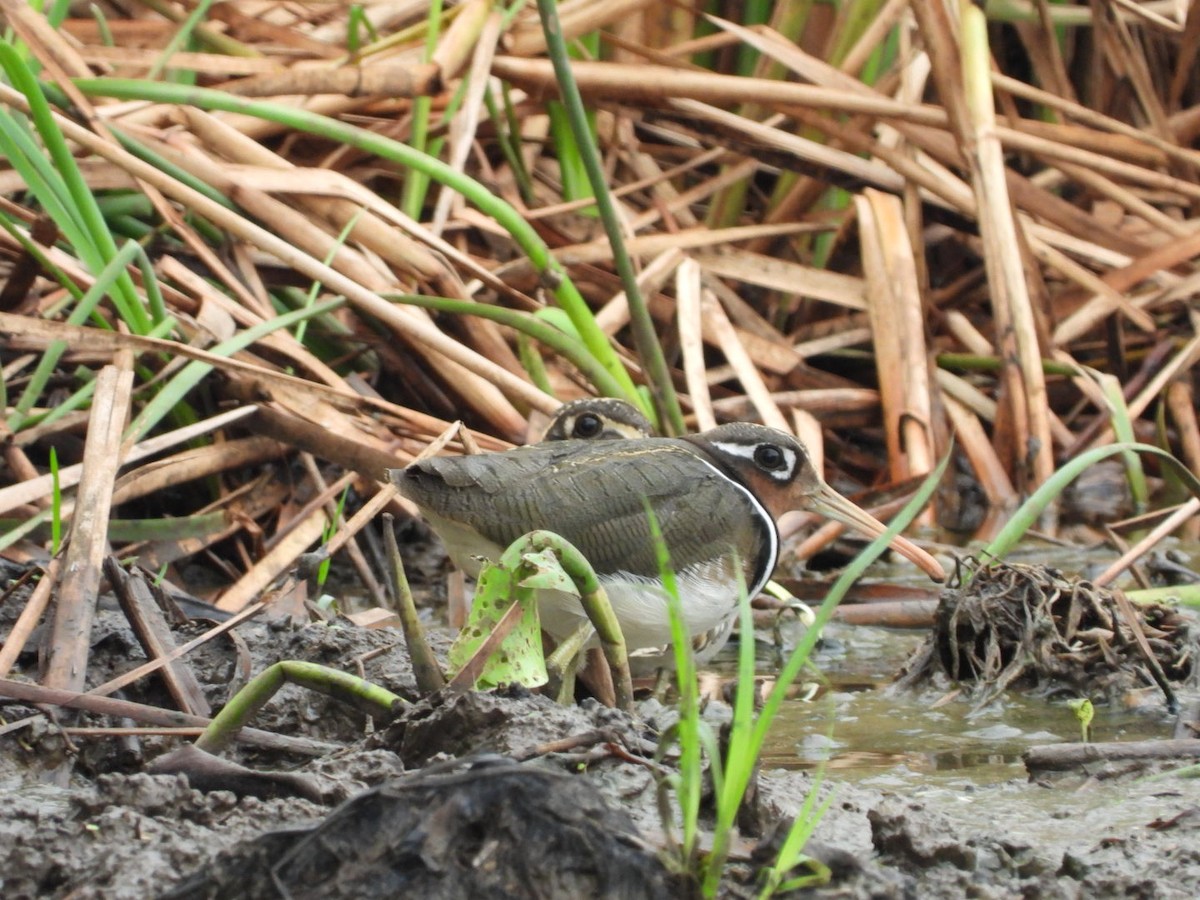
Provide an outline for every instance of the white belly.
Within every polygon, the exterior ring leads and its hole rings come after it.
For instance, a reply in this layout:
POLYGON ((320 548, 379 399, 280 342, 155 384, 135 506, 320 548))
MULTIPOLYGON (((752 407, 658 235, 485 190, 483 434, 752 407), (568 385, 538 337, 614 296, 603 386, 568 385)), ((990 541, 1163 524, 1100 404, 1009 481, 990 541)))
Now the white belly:
MULTIPOLYGON (((664 590, 647 579, 627 575, 605 576, 601 581, 621 627, 629 653, 660 648, 671 644, 671 632, 668 596, 664 590)), ((729 622, 737 612, 737 592, 713 582, 701 572, 695 571, 680 576, 678 580, 684 622, 689 636, 696 637, 729 622)), ((577 598, 558 592, 543 592, 538 601, 543 630, 559 641, 574 631, 587 618, 577 598)), ((723 640, 711 649, 710 655, 720 648, 723 640)))
MULTIPOLYGON (((628 650, 632 656, 641 651, 654 664, 639 666, 643 670, 668 663, 670 656, 652 652, 672 644, 667 593, 650 579, 625 572, 600 577, 624 636, 628 650)), ((694 638, 723 626, 723 633, 704 647, 699 656, 702 662, 715 654, 728 638, 737 609, 738 595, 735 587, 729 584, 730 568, 728 562, 693 567, 676 576, 687 633, 694 638)), ((503 549, 456 524, 429 515, 430 522, 448 544, 457 546, 454 562, 473 578, 478 576, 482 558, 497 560, 503 549)), ((578 598, 558 591, 541 591, 538 600, 542 627, 556 642, 574 633, 587 617, 578 598)))

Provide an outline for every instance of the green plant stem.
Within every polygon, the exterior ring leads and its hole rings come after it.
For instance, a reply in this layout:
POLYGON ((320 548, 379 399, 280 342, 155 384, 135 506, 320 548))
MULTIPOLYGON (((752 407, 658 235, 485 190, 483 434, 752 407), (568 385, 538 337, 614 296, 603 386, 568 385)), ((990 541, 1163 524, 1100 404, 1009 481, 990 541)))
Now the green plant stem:
POLYGON ((1200 585, 1191 584, 1138 590, 1126 591, 1126 595, 1131 601, 1142 604, 1176 602, 1180 605, 1200 610, 1200 585))
POLYGON ((385 551, 390 562, 389 570, 394 599, 412 664, 418 690, 425 694, 437 692, 445 686, 445 678, 429 645, 419 619, 395 536, 394 517, 387 512, 384 516, 385 551))
POLYGON ((176 30, 169 41, 147 73, 146 78, 153 81, 158 80, 169 64, 171 57, 185 47, 194 34, 200 39, 196 33, 207 15, 209 10, 213 4, 214 0, 199 0, 180 27, 176 30))
POLYGON ((499 108, 492 92, 485 92, 484 101, 495 129, 500 149, 511 171, 522 200, 527 205, 532 205, 534 200, 532 181, 526 169, 520 151, 520 138, 519 123, 511 103, 509 88, 503 85, 503 109, 499 108))
POLYGON ((347 703, 374 717, 390 718, 405 701, 398 695, 358 677, 319 664, 297 661, 280 661, 264 670, 237 693, 211 722, 195 743, 196 748, 217 755, 229 744, 236 732, 251 720, 285 683, 297 684, 347 703))
MULTIPOLYGON (((988 0, 984 5, 984 11, 989 22, 1019 22, 1038 23, 1039 15, 1034 3, 1027 0, 988 0)), ((1092 8, 1086 5, 1060 5, 1051 3, 1045 12, 1051 22, 1060 27, 1092 27, 1094 19, 1092 8)))
MULTIPOLYGON (((107 524, 107 536, 110 542, 127 543, 146 541, 175 541, 208 537, 228 526, 229 518, 226 512, 220 511, 181 517, 122 519, 110 518, 107 524)), ((0 517, 0 534, 23 525, 30 520, 26 517, 16 518, 0 517)), ((45 524, 45 519, 39 519, 33 535, 38 540, 52 536, 51 531, 39 527, 45 524)))
MULTIPOLYGON (((1003 368, 1004 362, 1000 357, 961 353, 940 353, 935 356, 938 368, 983 372, 996 372, 1003 368)), ((1042 359, 1043 374, 1073 377, 1079 375, 1079 370, 1075 366, 1047 359, 1042 359)))
MULTIPOLYGON (((259 58, 263 55, 256 49, 209 27, 199 23, 192 31, 199 42, 210 50, 223 55, 246 58, 259 58)), ((180 8, 163 0, 140 0, 140 4, 161 15, 172 22, 178 23, 185 17, 180 8)))
POLYGON ((1118 454, 1133 452, 1158 456, 1172 466, 1193 496, 1200 498, 1200 479, 1184 464, 1169 453, 1155 446, 1139 443, 1122 442, 1095 448, 1072 459, 1057 470, 1018 508, 998 535, 982 551, 983 558, 1002 559, 1037 521, 1048 505, 1062 493, 1071 481, 1103 459, 1118 454))
POLYGON ((518 331, 518 359, 533 383, 545 393, 553 395, 553 387, 543 359, 537 350, 532 339, 526 334, 518 331))
MULTIPOLYGON (((1121 386, 1116 377, 1097 372, 1087 373, 1099 384, 1109 407, 1113 431, 1117 441, 1125 443, 1132 443, 1136 441, 1133 425, 1121 386)), ((1141 462, 1137 455, 1131 452, 1122 454, 1135 515, 1146 511, 1149 505, 1149 489, 1141 462)))
POLYGON ((589 562, 575 546, 558 535, 547 531, 533 531, 523 539, 533 551, 551 550, 557 557, 563 570, 578 588, 582 605, 595 629, 611 671, 618 708, 628 711, 633 710, 633 691, 626 644, 618 621, 605 592, 589 562))
POLYGON ((602 394, 615 396, 621 386, 598 361, 576 339, 532 314, 503 307, 451 298, 406 294, 383 294, 384 299, 449 313, 478 316, 510 327, 538 341, 563 356, 580 370, 602 394))
POLYGON ((586 643, 596 633, 590 620, 580 624, 575 631, 559 642, 552 652, 546 656, 545 660, 548 679, 547 692, 553 695, 557 703, 567 706, 574 702, 575 688, 576 662, 586 643))
POLYGON ((635 343, 640 358, 646 369, 648 379, 670 431, 679 434, 684 432, 683 415, 652 319, 637 283, 636 275, 621 232, 620 224, 597 149, 588 125, 587 114, 573 74, 557 11, 557 0, 538 0, 538 7, 550 57, 578 151, 592 187, 597 207, 613 252, 614 262, 625 291, 635 343))
MULTIPOLYGON (((113 291, 116 281, 122 276, 128 277, 126 270, 128 265, 143 252, 138 243, 130 241, 112 256, 103 269, 97 273, 93 285, 86 291, 67 318, 67 324, 80 325, 92 316, 100 302, 113 291)), ((48 345, 27 385, 8 420, 8 428, 15 432, 26 426, 30 420, 27 414, 41 396, 62 355, 68 348, 65 341, 54 341, 48 345)), ((97 317, 103 327, 110 327, 106 321, 97 317)))
POLYGON ((84 94, 196 106, 203 109, 241 113, 274 122, 365 151, 424 172, 433 179, 456 190, 485 213, 493 217, 516 241, 557 301, 572 320, 590 354, 598 360, 621 387, 620 395, 650 414, 623 364, 598 325, 579 291, 533 227, 511 205, 494 195, 487 187, 442 162, 390 138, 301 109, 271 102, 249 99, 214 90, 173 84, 144 82, 125 79, 78 79, 76 84, 84 94))

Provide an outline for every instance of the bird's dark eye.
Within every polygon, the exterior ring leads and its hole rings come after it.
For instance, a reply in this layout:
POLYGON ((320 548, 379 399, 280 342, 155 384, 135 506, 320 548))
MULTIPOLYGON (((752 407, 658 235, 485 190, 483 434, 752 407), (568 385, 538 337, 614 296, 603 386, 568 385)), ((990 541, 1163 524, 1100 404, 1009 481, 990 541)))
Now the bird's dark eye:
POLYGON ((577 418, 574 424, 572 431, 573 436, 577 438, 590 438, 596 436, 601 432, 603 423, 599 416, 589 413, 584 413, 577 418))
POLYGON ((767 471, 777 471, 786 467, 787 461, 787 456, 781 448, 772 444, 759 444, 754 451, 754 461, 761 468, 767 471))

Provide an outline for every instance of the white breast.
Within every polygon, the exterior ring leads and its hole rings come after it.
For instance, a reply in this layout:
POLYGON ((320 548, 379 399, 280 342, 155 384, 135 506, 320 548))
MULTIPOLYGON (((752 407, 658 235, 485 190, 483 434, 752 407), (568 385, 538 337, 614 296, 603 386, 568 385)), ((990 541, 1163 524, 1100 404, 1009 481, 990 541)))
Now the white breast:
MULTIPOLYGON (((639 650, 660 648, 671 643, 668 594, 651 579, 626 573, 617 573, 600 579, 622 628, 627 647, 631 654, 639 650)), ((737 611, 738 593, 727 581, 727 567, 711 563, 690 568, 677 577, 684 619, 689 635, 695 637, 727 623, 737 611)), ((570 634, 586 619, 578 599, 558 592, 543 592, 538 601, 543 629, 558 641, 570 634)))
MULTIPOLYGON (((621 572, 599 577, 621 626, 631 656, 640 651, 661 666, 667 659, 657 652, 671 643, 668 595, 653 579, 643 576, 621 572)), ((688 634, 695 638, 721 626, 723 633, 705 647, 700 659, 712 658, 728 637, 737 608, 738 594, 735 582, 731 581, 732 561, 728 559, 693 566, 676 575, 688 634)), ((454 523, 427 513, 431 524, 449 546, 455 546, 454 562, 470 576, 477 577, 481 566, 480 558, 498 559, 503 548, 454 523)), ((538 596, 542 628, 558 642, 574 633, 587 618, 578 598, 558 591, 542 591, 538 596)), ((643 665, 642 670, 655 666, 643 665)))

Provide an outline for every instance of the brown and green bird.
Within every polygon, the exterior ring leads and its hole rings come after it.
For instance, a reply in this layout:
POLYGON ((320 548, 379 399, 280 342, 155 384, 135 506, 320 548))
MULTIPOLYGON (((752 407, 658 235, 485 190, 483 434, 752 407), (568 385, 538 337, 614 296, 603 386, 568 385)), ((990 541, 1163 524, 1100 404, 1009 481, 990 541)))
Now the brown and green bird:
MULTIPOLYGON (((533 529, 550 529, 575 545, 590 562, 607 592, 630 651, 658 652, 671 641, 667 598, 662 585, 644 505, 648 501, 660 524, 677 578, 685 621, 691 636, 714 635, 699 655, 706 660, 722 646, 735 620, 742 584, 752 597, 770 577, 780 552, 776 519, 789 510, 806 510, 829 516, 874 538, 886 530, 883 524, 827 486, 811 465, 803 445, 789 434, 758 424, 734 423, 685 437, 596 440, 554 440, 501 453, 429 459, 389 473, 400 493, 417 505, 458 566, 474 576, 482 558, 496 559, 510 543, 533 529)), ((586 617, 576 597, 544 590, 538 600, 543 629, 557 641, 573 633, 586 617)), ((941 566, 932 556, 900 536, 891 546, 938 581, 945 577, 941 566)))
POLYGON ((574 439, 587 440, 632 439, 650 436, 654 433, 653 425, 639 409, 630 402, 615 398, 600 398, 588 397, 564 403, 557 412, 542 437, 543 442, 574 439))

